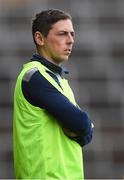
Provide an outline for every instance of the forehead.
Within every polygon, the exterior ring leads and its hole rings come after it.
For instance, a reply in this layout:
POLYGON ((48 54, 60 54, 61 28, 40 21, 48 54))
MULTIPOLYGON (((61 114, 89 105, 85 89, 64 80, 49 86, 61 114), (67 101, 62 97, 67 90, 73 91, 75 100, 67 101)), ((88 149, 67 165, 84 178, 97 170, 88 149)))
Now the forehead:
POLYGON ((61 20, 57 22, 54 24, 53 25, 51 30, 58 31, 74 31, 72 21, 69 19, 65 19, 67 20, 61 20))

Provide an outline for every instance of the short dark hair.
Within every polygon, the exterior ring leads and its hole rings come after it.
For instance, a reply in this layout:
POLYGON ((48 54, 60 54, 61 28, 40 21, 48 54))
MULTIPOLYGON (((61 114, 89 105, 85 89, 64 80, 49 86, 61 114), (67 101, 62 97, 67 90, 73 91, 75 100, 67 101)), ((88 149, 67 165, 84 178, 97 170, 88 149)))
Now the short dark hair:
POLYGON ((38 31, 42 33, 45 37, 48 35, 49 31, 52 27, 53 24, 60 20, 64 20, 68 19, 72 20, 72 18, 70 14, 61 10, 55 9, 50 9, 42 11, 40 13, 36 14, 34 18, 32 20, 32 33, 35 44, 36 44, 34 37, 35 32, 38 31))

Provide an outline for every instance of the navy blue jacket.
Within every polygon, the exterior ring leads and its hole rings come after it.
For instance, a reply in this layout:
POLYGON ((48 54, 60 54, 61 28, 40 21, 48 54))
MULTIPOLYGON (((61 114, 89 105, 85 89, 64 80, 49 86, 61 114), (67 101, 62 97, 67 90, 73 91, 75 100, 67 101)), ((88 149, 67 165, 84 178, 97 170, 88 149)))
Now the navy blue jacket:
MULTIPOLYGON (((91 141, 92 137, 92 134, 93 130, 91 126, 91 121, 88 114, 82 109, 80 109, 72 104, 66 97, 62 94, 50 83, 44 78, 38 70, 39 69, 36 69, 29 73, 31 74, 27 74, 23 77, 22 86, 22 91, 27 101, 31 103, 33 105, 48 110, 62 125, 62 126, 73 132, 77 134, 76 137, 73 137, 74 140, 78 142, 81 146, 83 146, 91 141)), ((34 54, 31 60, 32 61, 38 61, 44 65, 52 71, 53 72, 48 72, 52 77, 59 85, 61 88, 61 85, 57 77, 58 74, 59 76, 60 74, 61 78, 63 73, 69 73, 62 68, 50 62, 44 58, 37 54, 34 54)))

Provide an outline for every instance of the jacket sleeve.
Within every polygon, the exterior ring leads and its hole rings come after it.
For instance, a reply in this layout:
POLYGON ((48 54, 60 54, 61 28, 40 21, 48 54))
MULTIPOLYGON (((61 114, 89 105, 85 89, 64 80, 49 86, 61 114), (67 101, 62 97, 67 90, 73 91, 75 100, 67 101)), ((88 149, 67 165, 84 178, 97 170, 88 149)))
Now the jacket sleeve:
POLYGON ((76 133, 77 135, 81 137, 82 135, 84 136, 90 133, 92 129, 91 125, 91 121, 87 112, 86 112, 82 109, 80 109, 72 104, 68 99, 67 97, 66 97, 62 94, 49 82, 38 72, 40 71, 35 71, 27 81, 26 78, 23 78, 22 85, 22 91, 25 97, 32 105, 45 109, 54 116, 59 123, 64 127, 71 131, 76 133))

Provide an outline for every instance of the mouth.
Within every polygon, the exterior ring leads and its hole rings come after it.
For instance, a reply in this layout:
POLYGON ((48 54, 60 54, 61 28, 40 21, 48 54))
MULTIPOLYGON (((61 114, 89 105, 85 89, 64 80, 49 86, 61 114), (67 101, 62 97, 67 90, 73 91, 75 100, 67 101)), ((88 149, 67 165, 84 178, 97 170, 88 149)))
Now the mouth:
POLYGON ((73 49, 67 48, 69 49, 65 49, 65 52, 68 54, 70 54, 72 50, 73 49))

